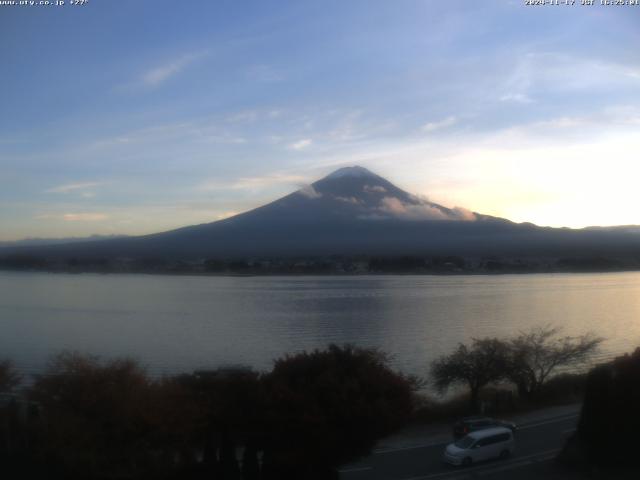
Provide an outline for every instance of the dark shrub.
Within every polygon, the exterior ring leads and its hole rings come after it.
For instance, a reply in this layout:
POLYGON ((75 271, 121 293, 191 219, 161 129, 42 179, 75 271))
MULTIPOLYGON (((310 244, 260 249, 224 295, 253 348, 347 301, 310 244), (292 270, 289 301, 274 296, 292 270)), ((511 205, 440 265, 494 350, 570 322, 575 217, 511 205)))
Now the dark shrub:
POLYGON ((360 348, 348 345, 343 347, 331 345, 326 350, 300 353, 277 360, 273 370, 265 379, 268 396, 268 416, 271 439, 265 452, 266 474, 269 478, 309 478, 315 475, 328 476, 333 467, 370 451, 377 440, 403 425, 413 412, 417 380, 392 371, 388 366, 387 357, 378 350, 360 348))
POLYGON ((638 432, 640 432, 640 347, 632 354, 617 358, 612 363, 599 366, 591 370, 587 375, 584 401, 576 434, 568 441, 561 458, 566 462, 584 466, 611 467, 615 469, 627 467, 633 470, 637 469, 636 453, 638 432))
POLYGON ((8 360, 3 360, 5 361, 0 361, 0 393, 5 393, 10 392, 21 383, 21 376, 15 369, 12 362, 8 360))
POLYGON ((619 465, 636 463, 637 438, 640 430, 640 347, 632 354, 617 358, 612 364, 598 367, 590 372, 587 379, 585 399, 578 429, 578 436, 587 456, 593 463, 619 465))
POLYGON ((166 404, 172 400, 167 388, 153 388, 146 374, 137 363, 131 360, 118 360, 103 362, 94 357, 71 353, 63 353, 54 358, 45 374, 39 376, 31 389, 31 396, 42 408, 41 450, 39 454, 43 460, 63 471, 66 478, 87 478, 129 476, 148 471, 157 460, 163 458, 163 452, 157 448, 160 443, 168 445, 161 429, 153 421, 172 419, 181 416, 179 408, 175 411, 166 404))

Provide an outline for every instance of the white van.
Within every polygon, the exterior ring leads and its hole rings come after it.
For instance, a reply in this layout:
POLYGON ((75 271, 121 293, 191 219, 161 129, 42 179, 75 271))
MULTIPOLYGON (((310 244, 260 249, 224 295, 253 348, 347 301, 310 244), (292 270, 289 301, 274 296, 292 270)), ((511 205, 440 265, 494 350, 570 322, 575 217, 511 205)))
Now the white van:
POLYGON ((515 451, 515 445, 512 430, 502 427, 496 427, 472 432, 446 447, 443 458, 445 462, 454 465, 463 465, 467 466, 473 463, 493 458, 507 458, 515 451))

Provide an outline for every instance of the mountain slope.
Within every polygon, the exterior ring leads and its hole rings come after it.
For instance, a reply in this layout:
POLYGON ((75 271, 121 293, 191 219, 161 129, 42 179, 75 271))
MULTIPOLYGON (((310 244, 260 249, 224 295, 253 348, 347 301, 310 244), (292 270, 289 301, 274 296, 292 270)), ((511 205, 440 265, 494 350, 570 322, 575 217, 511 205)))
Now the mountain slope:
POLYGON ((412 195, 400 189, 381 177, 361 167, 347 167, 339 170, 278 200, 245 213, 220 221, 144 236, 24 249, 19 252, 53 257, 122 257, 133 258, 156 257, 180 259, 251 257, 268 257, 323 256, 335 254, 358 255, 403 255, 532 256, 557 257, 579 255, 606 255, 640 256, 640 236, 632 229, 591 229, 579 230, 544 228, 529 224, 516 224, 507 220, 474 213, 463 209, 450 209, 412 195))

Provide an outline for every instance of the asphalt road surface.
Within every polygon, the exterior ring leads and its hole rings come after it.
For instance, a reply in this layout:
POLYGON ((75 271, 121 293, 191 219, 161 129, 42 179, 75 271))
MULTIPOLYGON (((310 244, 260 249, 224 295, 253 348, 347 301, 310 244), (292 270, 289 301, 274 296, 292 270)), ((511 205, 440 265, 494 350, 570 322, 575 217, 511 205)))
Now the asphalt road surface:
POLYGON ((494 460, 476 464, 470 467, 455 467, 443 463, 442 456, 446 443, 428 443, 418 446, 379 451, 368 457, 340 469, 340 479, 346 480, 448 480, 470 478, 504 478, 505 474, 522 479, 528 476, 519 472, 529 470, 552 460, 560 450, 568 436, 575 430, 578 417, 577 413, 520 425, 515 435, 515 454, 507 460, 494 460))

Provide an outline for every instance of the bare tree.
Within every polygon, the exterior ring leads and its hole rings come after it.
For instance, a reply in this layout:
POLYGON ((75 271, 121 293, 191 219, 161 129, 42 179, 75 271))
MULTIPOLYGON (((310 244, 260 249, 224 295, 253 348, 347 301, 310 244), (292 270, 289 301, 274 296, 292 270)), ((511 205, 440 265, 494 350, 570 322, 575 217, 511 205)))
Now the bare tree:
POLYGON ((574 366, 585 362, 591 358, 603 340, 590 333, 575 337, 567 336, 560 336, 561 328, 546 326, 533 329, 521 334, 509 341, 509 361, 506 377, 516 385, 520 396, 530 398, 536 395, 552 373, 560 367, 574 366))
POLYGON ((441 357, 431 364, 431 375, 438 390, 444 393, 452 384, 465 384, 469 387, 471 396, 470 405, 472 411, 479 411, 479 393, 481 388, 490 383, 504 378, 507 370, 508 352, 508 347, 506 343, 498 339, 487 338, 483 339, 473 339, 471 346, 460 344, 452 354, 441 357))

